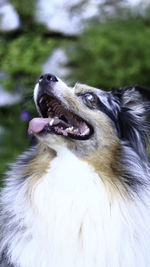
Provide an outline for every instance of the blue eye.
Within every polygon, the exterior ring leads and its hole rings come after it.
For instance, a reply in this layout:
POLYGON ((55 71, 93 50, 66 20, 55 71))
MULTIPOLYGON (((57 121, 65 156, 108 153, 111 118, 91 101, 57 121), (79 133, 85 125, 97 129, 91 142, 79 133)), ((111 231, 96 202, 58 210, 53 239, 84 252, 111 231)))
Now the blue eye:
POLYGON ((92 94, 88 93, 87 92, 84 96, 87 101, 93 102, 95 99, 95 98, 92 94))
POLYGON ((86 93, 82 96, 83 100, 84 104, 85 104, 90 108, 95 108, 96 106, 96 101, 95 96, 91 93, 86 93))

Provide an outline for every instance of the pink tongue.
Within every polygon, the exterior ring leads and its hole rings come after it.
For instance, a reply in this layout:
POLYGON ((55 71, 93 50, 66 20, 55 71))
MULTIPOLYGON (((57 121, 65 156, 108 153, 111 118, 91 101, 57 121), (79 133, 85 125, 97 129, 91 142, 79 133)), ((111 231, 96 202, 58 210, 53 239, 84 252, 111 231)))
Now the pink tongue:
POLYGON ((49 123, 51 120, 51 118, 34 118, 29 122, 28 133, 29 135, 38 133, 42 131, 47 124, 49 124, 49 123))

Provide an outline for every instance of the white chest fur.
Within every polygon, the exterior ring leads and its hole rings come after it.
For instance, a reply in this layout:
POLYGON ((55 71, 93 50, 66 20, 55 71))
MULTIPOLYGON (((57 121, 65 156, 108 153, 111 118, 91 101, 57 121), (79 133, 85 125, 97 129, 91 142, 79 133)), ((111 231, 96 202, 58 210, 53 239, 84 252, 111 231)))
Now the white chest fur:
POLYGON ((110 206, 106 190, 100 178, 88 164, 80 160, 65 148, 59 152, 57 157, 51 162, 51 166, 46 175, 39 180, 33 192, 30 204, 25 196, 26 188, 26 184, 12 204, 15 213, 22 218, 26 227, 23 235, 18 232, 12 241, 9 247, 9 252, 12 260, 17 267, 116 267, 150 267, 149 244, 149 236, 145 229, 148 229, 148 223, 146 212, 138 203, 134 209, 134 205, 126 203, 122 200, 114 200, 113 206, 110 206))

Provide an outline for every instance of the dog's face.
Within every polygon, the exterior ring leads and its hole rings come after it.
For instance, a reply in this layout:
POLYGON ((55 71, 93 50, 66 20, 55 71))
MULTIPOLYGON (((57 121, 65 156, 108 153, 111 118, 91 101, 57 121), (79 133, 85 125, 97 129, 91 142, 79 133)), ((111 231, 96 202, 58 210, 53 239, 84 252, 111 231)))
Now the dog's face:
MULTIPOLYGON (((44 118, 43 121, 34 121, 34 123, 39 125, 40 130, 35 130, 39 138, 51 146, 54 141, 56 144, 64 144, 81 156, 86 156, 98 150, 102 153, 111 148, 111 150, 116 149, 116 145, 118 144, 118 139, 116 129, 113 121, 111 117, 111 109, 112 109, 110 100, 112 97, 110 92, 106 92, 86 85, 76 84, 74 88, 70 88, 58 78, 50 75, 44 75, 39 81, 35 88, 34 95, 35 102, 40 115, 44 118)), ((111 101, 116 101, 112 99, 111 101)))
POLYGON ((29 133, 33 133, 37 135, 40 140, 53 148, 62 145, 66 146, 79 156, 83 158, 89 157, 91 161, 94 155, 99 158, 105 158, 106 164, 111 162, 115 159, 119 152, 121 142, 124 141, 128 143, 128 145, 142 152, 142 147, 138 149, 140 146, 144 145, 145 132, 143 125, 145 118, 145 112, 149 106, 149 92, 146 90, 137 86, 135 87, 128 87, 121 89, 115 89, 108 92, 82 84, 76 84, 74 88, 70 88, 58 78, 50 74, 46 74, 41 76, 38 84, 36 84, 34 92, 34 98, 36 106, 42 118, 37 118, 32 120, 29 127, 29 133))

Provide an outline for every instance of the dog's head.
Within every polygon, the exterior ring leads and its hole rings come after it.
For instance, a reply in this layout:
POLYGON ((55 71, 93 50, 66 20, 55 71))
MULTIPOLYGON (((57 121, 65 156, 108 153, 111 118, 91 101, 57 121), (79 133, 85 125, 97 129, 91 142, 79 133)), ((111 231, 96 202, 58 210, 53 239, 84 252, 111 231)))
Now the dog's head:
POLYGON ((81 157, 87 157, 96 153, 98 157, 102 157, 106 159, 110 157, 115 158, 118 150, 122 141, 135 150, 139 155, 144 156, 145 152, 146 131, 145 120, 145 115, 149 107, 150 93, 147 89, 136 86, 131 86, 120 89, 114 89, 108 92, 82 84, 77 83, 74 88, 70 88, 58 78, 50 74, 46 74, 41 76, 38 83, 36 84, 34 92, 34 98, 36 106, 42 118, 35 118, 30 122, 29 133, 33 133, 37 135, 40 140, 46 143, 53 148, 64 144, 81 157))
POLYGON ((109 185, 114 185, 122 191, 132 187, 137 192, 137 187, 147 183, 148 159, 146 149, 147 134, 146 115, 150 105, 150 93, 147 89, 137 86, 133 86, 122 88, 115 88, 111 91, 105 91, 82 84, 77 83, 73 88, 70 88, 58 78, 50 74, 45 74, 40 77, 39 81, 36 85, 34 91, 34 98, 37 109, 42 117, 35 118, 30 122, 28 130, 29 134, 35 134, 44 148, 49 147, 57 153, 65 146, 74 153, 81 159, 92 165, 103 181, 109 185))

